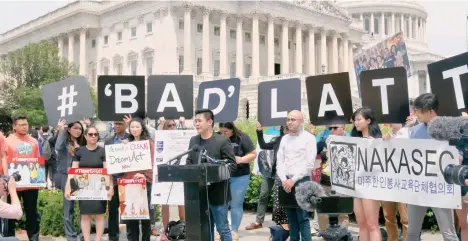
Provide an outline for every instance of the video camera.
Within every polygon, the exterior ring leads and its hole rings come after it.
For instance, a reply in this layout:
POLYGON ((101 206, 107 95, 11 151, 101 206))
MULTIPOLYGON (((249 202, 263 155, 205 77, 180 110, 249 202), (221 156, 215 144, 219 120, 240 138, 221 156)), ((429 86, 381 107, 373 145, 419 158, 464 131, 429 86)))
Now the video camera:
POLYGON ((463 186, 468 186, 465 184, 465 180, 468 179, 468 126, 464 126, 460 131, 462 135, 460 138, 454 139, 453 138, 449 140, 449 145, 454 146, 462 153, 463 158, 462 165, 458 165, 450 164, 443 170, 443 174, 444 178, 447 183, 452 184, 463 186))
POLYGON ((317 203, 317 208, 316 210, 318 214, 327 214, 329 217, 329 225, 325 231, 320 231, 320 235, 327 241, 352 241, 353 237, 346 227, 339 225, 339 215, 345 214, 349 214, 353 212, 353 206, 354 198, 352 197, 340 196, 336 195, 336 191, 332 190, 330 196, 325 196, 320 197, 321 201, 317 203))
POLYGON ((19 171, 15 172, 10 176, 6 176, 6 175, 0 177, 1 178, 4 180, 4 188, 7 192, 8 190, 8 183, 10 179, 10 177, 13 177, 15 181, 15 182, 19 182, 21 179, 21 174, 20 176, 19 171))

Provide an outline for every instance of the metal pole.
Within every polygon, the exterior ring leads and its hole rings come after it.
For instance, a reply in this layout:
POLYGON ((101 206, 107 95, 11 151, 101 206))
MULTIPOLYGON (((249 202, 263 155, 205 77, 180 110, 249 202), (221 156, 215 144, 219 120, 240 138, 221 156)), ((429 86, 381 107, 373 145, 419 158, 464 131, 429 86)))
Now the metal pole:
POLYGON ((468 14, 466 15, 465 24, 465 28, 466 42, 466 47, 468 52, 468 14))

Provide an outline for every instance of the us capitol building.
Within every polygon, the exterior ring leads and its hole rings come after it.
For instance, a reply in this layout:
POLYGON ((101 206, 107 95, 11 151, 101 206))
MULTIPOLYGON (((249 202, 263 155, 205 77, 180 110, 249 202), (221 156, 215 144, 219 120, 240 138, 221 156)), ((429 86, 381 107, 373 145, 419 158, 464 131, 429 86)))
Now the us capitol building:
MULTIPOLYGON (((204 81, 237 77, 242 82, 239 112, 240 119, 257 116, 257 86, 259 82, 283 79, 298 78, 304 80, 306 76, 349 71, 354 105, 359 106, 358 92, 353 64, 353 56, 401 30, 404 34, 413 73, 409 81, 410 97, 415 97, 419 94, 430 90, 426 64, 444 58, 429 51, 425 36, 427 13, 422 6, 411 1, 318 1, 298 0, 252 1, 88 1, 81 0, 74 2, 6 32, 0 35, 0 55, 34 42, 45 40, 57 42, 60 57, 79 66, 79 74, 88 77, 90 84, 96 85, 98 75, 134 75, 181 74, 194 75, 196 97, 198 84, 204 81)), ((303 82, 301 99, 304 113, 308 113, 305 85, 303 82)))

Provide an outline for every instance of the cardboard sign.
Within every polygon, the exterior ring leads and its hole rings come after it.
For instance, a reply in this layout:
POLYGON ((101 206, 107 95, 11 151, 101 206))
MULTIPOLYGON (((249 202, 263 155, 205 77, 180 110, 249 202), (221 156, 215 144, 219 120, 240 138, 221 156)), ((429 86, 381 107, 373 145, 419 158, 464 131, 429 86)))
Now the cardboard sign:
POLYGON ((123 173, 128 172, 146 170, 152 170, 152 162, 150 148, 150 143, 147 139, 143 141, 135 141, 131 142, 118 144, 108 145, 105 146, 107 166, 109 174, 123 173))
POLYGON ((121 217, 122 220, 133 220, 150 219, 149 214, 149 206, 148 204, 146 180, 145 178, 133 179, 127 178, 117 179, 119 195, 119 205, 121 217))
POLYGON ((97 84, 98 86, 98 118, 103 121, 121 121, 125 115, 130 114, 134 117, 144 118, 146 113, 145 84, 145 76, 99 76, 97 84))
POLYGON ((240 79, 236 78, 227 79, 212 81, 202 82, 199 86, 197 109, 208 109, 212 110, 215 116, 216 122, 231 122, 236 120, 238 116, 238 111, 240 91, 240 79))
POLYGON ((107 173, 106 168, 70 168, 68 174, 74 176, 69 180, 69 184, 71 189, 70 200, 108 200, 108 193, 110 189, 110 177, 107 173))

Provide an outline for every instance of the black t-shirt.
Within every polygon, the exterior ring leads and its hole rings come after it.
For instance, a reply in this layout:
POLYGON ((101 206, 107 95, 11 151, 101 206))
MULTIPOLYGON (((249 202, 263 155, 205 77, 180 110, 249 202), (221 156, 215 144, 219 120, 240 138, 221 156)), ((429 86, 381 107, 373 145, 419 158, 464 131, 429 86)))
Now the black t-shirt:
POLYGON ((102 168, 104 167, 103 163, 105 162, 105 149, 99 146, 94 150, 90 150, 85 146, 78 148, 72 161, 76 161, 79 162, 79 167, 82 168, 102 168))
MULTIPOLYGON (((253 143, 249 136, 243 133, 240 137, 230 137, 231 145, 233 148, 235 156, 237 156, 242 157, 251 152, 255 150, 254 144, 253 143)), ((250 174, 250 167, 249 163, 244 163, 242 164, 237 164, 237 168, 235 172, 231 174, 234 177, 236 177, 250 174)))

